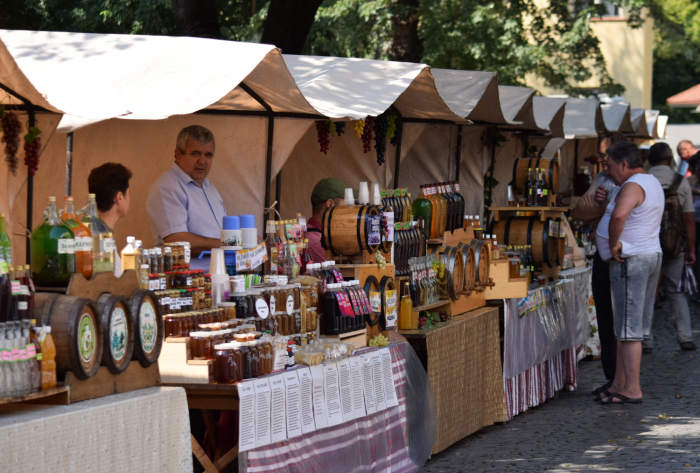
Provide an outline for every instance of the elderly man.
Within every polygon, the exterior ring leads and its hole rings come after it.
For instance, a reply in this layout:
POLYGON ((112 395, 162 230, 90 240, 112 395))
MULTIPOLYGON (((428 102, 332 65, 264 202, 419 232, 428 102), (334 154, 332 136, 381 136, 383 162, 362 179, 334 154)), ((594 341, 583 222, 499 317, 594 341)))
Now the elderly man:
POLYGON ((636 145, 630 142, 619 142, 607 149, 608 173, 620 190, 610 193, 601 186, 596 193, 596 202, 606 209, 597 230, 597 242, 601 258, 610 262, 611 293, 618 346, 616 374, 612 386, 601 394, 601 402, 607 404, 642 403, 642 395, 639 377, 642 351, 642 342, 650 333, 654 299, 662 261, 662 255, 659 237, 660 224, 664 210, 664 192, 658 180, 643 170, 640 153, 636 145))
POLYGON ((221 195, 207 177, 210 171, 215 151, 215 140, 211 131, 201 126, 193 125, 182 129, 177 138, 175 153, 175 162, 169 170, 162 174, 150 189, 147 201, 147 210, 152 222, 152 230, 158 245, 167 242, 186 241, 190 243, 193 255, 220 246, 220 232, 226 212, 221 195))
POLYGON ((697 161, 697 157, 698 151, 692 142, 688 140, 682 140, 677 147, 677 151, 681 159, 681 161, 679 166, 678 173, 685 177, 689 177, 688 172, 691 158, 695 157, 695 161, 697 161))

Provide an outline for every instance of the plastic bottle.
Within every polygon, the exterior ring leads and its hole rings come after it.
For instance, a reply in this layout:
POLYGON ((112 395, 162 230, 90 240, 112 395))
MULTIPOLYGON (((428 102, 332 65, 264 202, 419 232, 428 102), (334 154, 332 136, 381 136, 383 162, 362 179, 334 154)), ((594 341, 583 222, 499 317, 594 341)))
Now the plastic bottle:
POLYGON ((74 202, 72 196, 66 196, 64 204, 64 208, 61 217, 64 222, 73 232, 75 239, 76 272, 81 273, 87 279, 91 279, 93 272, 93 239, 90 231, 78 218, 75 212, 74 202))
POLYGON ((39 340, 41 345, 42 361, 41 359, 42 379, 42 390, 52 389, 52 388, 56 387, 57 380, 55 359, 56 355, 56 348, 51 333, 51 326, 46 326, 41 329, 39 340))
POLYGON ((29 342, 27 346, 28 353, 30 357, 36 364, 36 373, 32 379, 32 384, 33 392, 40 391, 42 388, 42 377, 41 364, 42 358, 41 345, 37 337, 39 331, 36 326, 36 320, 31 319, 30 324, 30 333, 29 342))
POLYGON ((91 232, 93 240, 93 272, 114 272, 114 251, 116 249, 112 231, 100 217, 96 205, 95 194, 88 194, 88 198, 84 216, 82 222, 91 232))
POLYGON ((138 252, 135 246, 135 237, 129 235, 126 240, 128 244, 121 250, 122 268, 124 270, 130 269, 135 270, 140 267, 137 266, 138 262, 138 252))

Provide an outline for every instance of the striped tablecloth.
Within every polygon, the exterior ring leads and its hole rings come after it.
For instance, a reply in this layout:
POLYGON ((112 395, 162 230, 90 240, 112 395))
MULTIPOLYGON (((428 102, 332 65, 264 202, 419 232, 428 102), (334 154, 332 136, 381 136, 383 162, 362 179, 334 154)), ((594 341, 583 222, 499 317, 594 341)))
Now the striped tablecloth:
POLYGON ((252 473, 273 471, 277 473, 304 473, 342 471, 346 473, 359 472, 415 472, 420 468, 410 459, 406 410, 406 369, 407 351, 413 349, 406 343, 391 345, 393 375, 395 383, 399 405, 381 412, 348 422, 239 454, 239 471, 252 473))

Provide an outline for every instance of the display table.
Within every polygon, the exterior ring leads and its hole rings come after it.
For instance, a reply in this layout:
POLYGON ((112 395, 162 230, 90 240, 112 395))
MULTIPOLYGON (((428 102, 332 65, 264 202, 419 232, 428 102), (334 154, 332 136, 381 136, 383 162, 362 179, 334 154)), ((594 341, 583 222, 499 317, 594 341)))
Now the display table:
POLYGON ((77 403, 67 406, 7 405, 0 406, 0 457, 2 461, 2 470, 15 473, 40 471, 53 472, 154 471, 191 472, 193 468, 189 418, 184 390, 177 388, 154 387, 77 403))
POLYGON ((505 300, 504 309, 504 348, 503 381, 509 419, 531 407, 537 406, 567 386, 571 389, 575 389, 577 384, 577 348, 586 342, 589 333, 587 311, 576 309, 575 300, 576 285, 574 279, 564 279, 555 283, 531 289, 527 298, 505 300))
POLYGON ((429 329, 399 331, 411 344, 424 364, 437 399, 438 419, 437 433, 432 452, 438 453, 463 438, 486 426, 506 419, 506 412, 500 351, 499 312, 497 308, 483 307, 452 318, 429 329))
POLYGON ((435 434, 436 418, 435 401, 427 378, 417 358, 407 343, 397 343, 390 346, 393 374, 399 405, 381 412, 255 449, 239 454, 239 472, 294 472, 363 471, 416 472, 428 458, 435 434))
POLYGON ((575 286, 575 300, 576 310, 586 312, 589 320, 589 336, 584 346, 583 356, 600 356, 600 342, 598 332, 597 316, 595 304, 592 292, 591 277, 592 279, 592 267, 585 267, 583 268, 574 268, 559 272, 559 278, 564 279, 573 279, 575 286))

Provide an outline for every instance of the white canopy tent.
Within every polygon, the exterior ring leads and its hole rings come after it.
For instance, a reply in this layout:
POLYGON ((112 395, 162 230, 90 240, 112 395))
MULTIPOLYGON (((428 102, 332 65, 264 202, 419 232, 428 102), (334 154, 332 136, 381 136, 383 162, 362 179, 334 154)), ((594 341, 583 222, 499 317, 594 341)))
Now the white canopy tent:
POLYGON ((645 109, 641 108, 630 108, 630 117, 631 123, 635 131, 633 136, 643 140, 652 138, 652 134, 649 129, 647 125, 646 117, 646 113, 645 109))
POLYGON ((621 102, 601 103, 601 109, 606 129, 609 131, 616 131, 622 133, 632 133, 635 131, 630 121, 630 105, 627 103, 621 102))
POLYGON ((564 120, 566 104, 566 100, 562 98, 543 97, 535 96, 533 99, 533 111, 537 125, 541 129, 547 130, 552 138, 564 138, 564 120))

